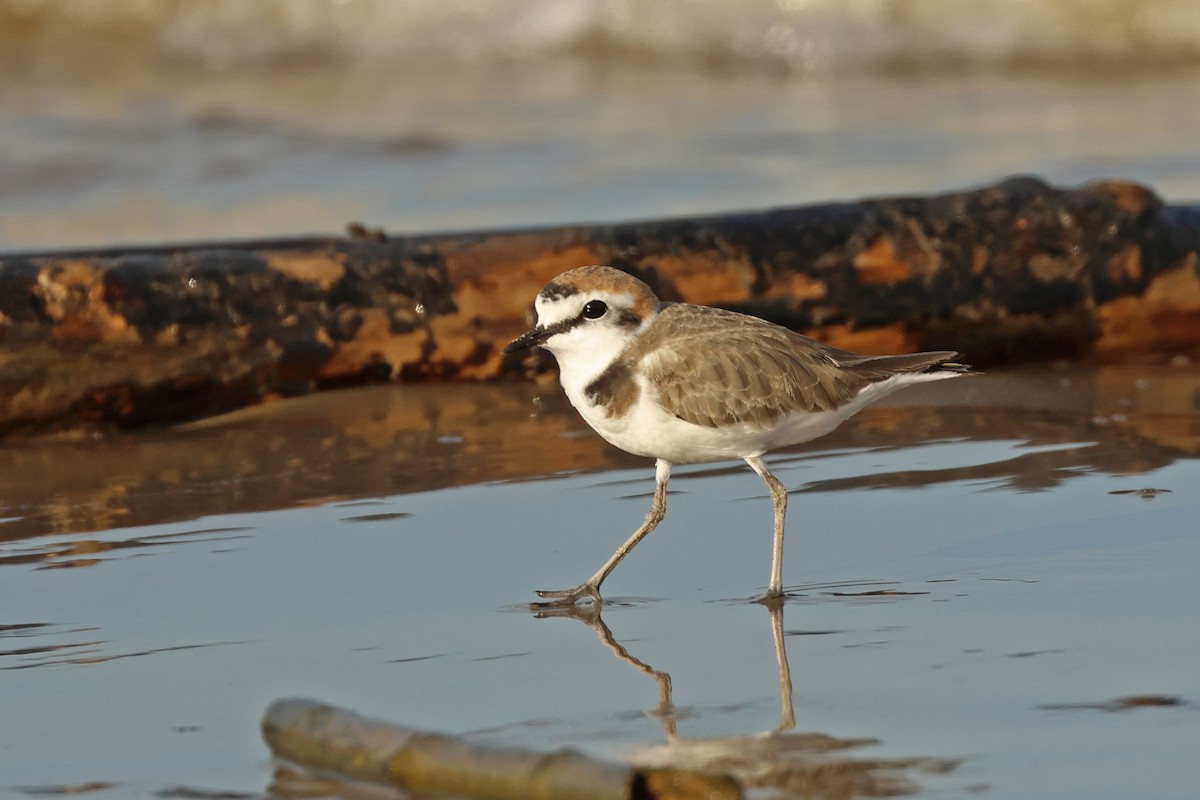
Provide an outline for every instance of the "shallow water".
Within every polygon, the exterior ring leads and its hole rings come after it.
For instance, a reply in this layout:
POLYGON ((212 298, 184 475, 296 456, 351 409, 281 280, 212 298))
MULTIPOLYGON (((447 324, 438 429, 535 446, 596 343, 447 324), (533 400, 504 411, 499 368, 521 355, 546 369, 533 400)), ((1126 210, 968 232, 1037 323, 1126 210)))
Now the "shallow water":
POLYGON ((1193 757, 1200 743, 1200 608, 1193 589, 1200 544, 1195 487, 1200 476, 1200 370, 1179 368, 999 373, 911 390, 890 407, 869 409, 823 441, 769 459, 792 494, 784 572, 789 595, 777 624, 791 683, 782 685, 772 614, 747 599, 763 590, 770 567, 770 505, 758 477, 733 463, 679 468, 665 521, 608 579, 602 621, 538 617, 526 608, 532 589, 574 584, 596 567, 641 518, 653 486, 650 464, 614 452, 588 432, 552 386, 376 387, 277 403, 178 430, 78 441, 8 443, 0 453, 0 692, 0 797, 85 792, 90 796, 264 796, 273 776, 256 724, 269 701, 306 695, 410 726, 536 749, 572 746, 595 756, 644 761, 716 758, 779 788, 758 794, 797 796, 804 767, 823 757, 870 767, 857 785, 912 789, 924 796, 1103 798, 1195 796, 1193 757), (803 733, 872 741, 818 756, 803 733), (776 751, 765 754, 761 734, 784 726, 776 751))
POLYGON ((1028 173, 1067 186, 1104 178, 1142 181, 1173 203, 1200 199, 1200 164, 1193 147, 1200 124, 1200 84, 1196 69, 1083 77, 1079 73, 875 75, 806 80, 739 71, 711 72, 678 67, 649 70, 616 61, 397 72, 311 67, 262 72, 111 72, 0 78, 0 251, 310 234, 340 234, 352 220, 398 233, 660 218, 888 195, 952 191, 1028 173))

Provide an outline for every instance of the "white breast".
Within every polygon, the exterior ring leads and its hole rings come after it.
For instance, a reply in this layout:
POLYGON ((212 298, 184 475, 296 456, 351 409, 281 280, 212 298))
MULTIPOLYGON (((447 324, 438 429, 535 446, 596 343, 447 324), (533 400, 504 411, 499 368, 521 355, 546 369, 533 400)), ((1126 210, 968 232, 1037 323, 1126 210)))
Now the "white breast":
POLYGON ((609 416, 606 409, 589 401, 584 392, 587 385, 569 371, 562 371, 562 386, 570 401, 589 425, 614 446, 636 455, 665 459, 674 463, 697 463, 762 455, 773 449, 804 443, 829 433, 868 404, 907 385, 957 376, 956 372, 943 372, 897 375, 867 387, 848 403, 833 411, 797 412, 781 419, 773 426, 761 428, 743 423, 713 428, 686 422, 666 412, 657 402, 653 388, 639 375, 639 398, 622 417, 609 416))

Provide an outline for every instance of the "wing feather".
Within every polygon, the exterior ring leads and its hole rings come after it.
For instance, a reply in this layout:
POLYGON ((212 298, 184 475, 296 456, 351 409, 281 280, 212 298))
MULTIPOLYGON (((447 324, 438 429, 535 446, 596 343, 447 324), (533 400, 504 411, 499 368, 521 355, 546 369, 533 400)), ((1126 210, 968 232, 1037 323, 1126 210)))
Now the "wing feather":
POLYGON ((798 410, 834 410, 849 401, 866 385, 903 372, 920 372, 956 356, 950 352, 887 356, 864 356, 833 348, 761 319, 714 308, 675 303, 667 306, 627 353, 625 363, 642 365, 651 387, 657 387, 659 401, 668 412, 685 421, 710 428, 740 423, 762 428, 770 427, 780 418, 798 410))

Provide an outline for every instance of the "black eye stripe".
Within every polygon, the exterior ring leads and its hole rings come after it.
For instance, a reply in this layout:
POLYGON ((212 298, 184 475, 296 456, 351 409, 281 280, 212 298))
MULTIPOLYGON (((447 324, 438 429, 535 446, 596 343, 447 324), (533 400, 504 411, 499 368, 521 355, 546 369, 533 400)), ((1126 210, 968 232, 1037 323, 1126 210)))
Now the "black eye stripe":
POLYGON ((574 328, 580 324, 582 320, 579 318, 572 318, 563 320, 546 327, 545 330, 545 338, 564 333, 574 328))
POLYGON ((630 309, 621 309, 617 315, 616 322, 618 326, 628 328, 637 328, 642 324, 642 319, 637 313, 630 309))
MULTIPOLYGON (((558 321, 542 328, 543 332, 541 342, 553 336, 568 332, 591 321, 581 310, 579 316, 558 321)), ((636 329, 642 322, 642 318, 630 309, 619 307, 616 311, 615 322, 618 327, 636 329)), ((606 315, 612 309, 606 306, 605 311, 606 315)))

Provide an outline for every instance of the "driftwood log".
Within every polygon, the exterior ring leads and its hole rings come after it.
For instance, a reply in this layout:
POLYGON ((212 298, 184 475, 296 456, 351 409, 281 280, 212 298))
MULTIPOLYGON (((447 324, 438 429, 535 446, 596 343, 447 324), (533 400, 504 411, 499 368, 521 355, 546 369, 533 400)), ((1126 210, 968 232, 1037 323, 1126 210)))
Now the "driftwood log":
POLYGON ((444 379, 475 380, 534 375, 553 369, 547 356, 502 357, 500 347, 524 329, 535 292, 561 269, 606 262, 637 274, 667 299, 717 305, 759 315, 843 347, 871 353, 954 348, 975 365, 1054 359, 1157 360, 1200 356, 1200 207, 1166 205, 1149 189, 1128 183, 1100 182, 1065 191, 1031 178, 1016 178, 991 187, 939 196, 883 199, 700 218, 546 229, 391 238, 357 228, 350 237, 83 252, 0 255, 0 433, 93 424, 133 427, 197 418, 276 397, 353 384, 444 379))
POLYGON ((369 783, 393 786, 415 794, 496 800, 734 800, 743 796, 739 784, 725 775, 669 768, 639 768, 594 760, 570 750, 543 753, 477 745, 449 735, 423 732, 371 719, 312 700, 293 698, 274 701, 262 717, 262 732, 274 756, 318 772, 369 783))

